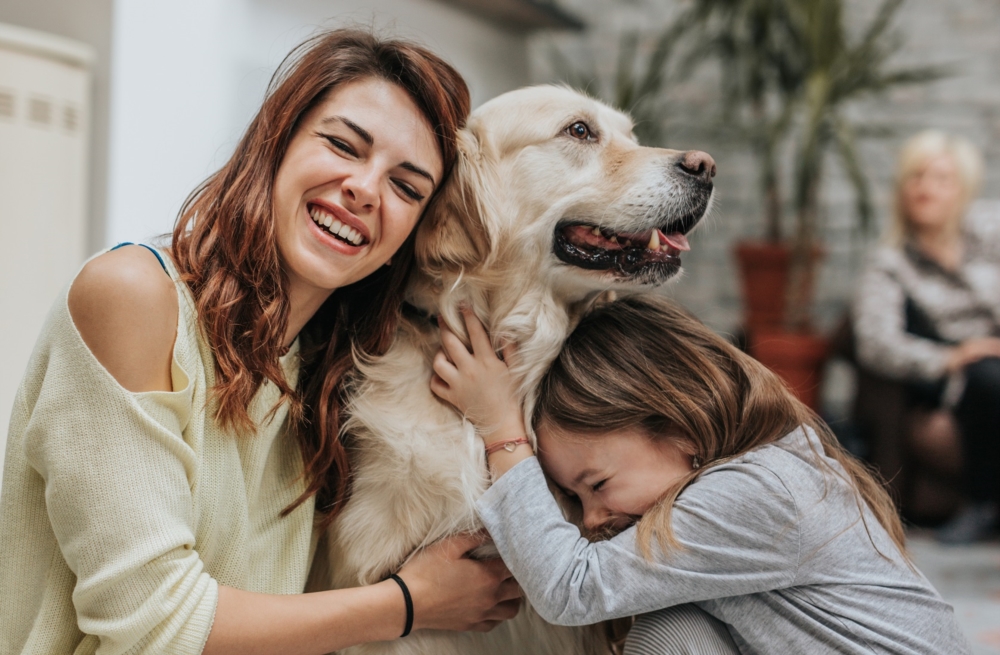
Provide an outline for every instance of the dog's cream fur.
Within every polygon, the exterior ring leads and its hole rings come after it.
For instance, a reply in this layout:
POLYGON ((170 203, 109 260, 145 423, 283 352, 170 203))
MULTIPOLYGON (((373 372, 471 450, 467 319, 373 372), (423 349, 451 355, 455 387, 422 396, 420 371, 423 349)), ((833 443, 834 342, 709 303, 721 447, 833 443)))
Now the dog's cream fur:
MULTIPOLYGON (((560 348, 577 317, 604 291, 648 288, 664 280, 568 266, 552 253, 555 228, 569 219, 619 232, 636 233, 666 225, 676 215, 707 212, 709 194, 696 201, 685 176, 677 171, 678 152, 638 146, 628 116, 565 88, 545 86, 519 90, 500 96, 477 110, 459 136, 460 158, 452 177, 417 230, 418 270, 408 292, 408 302, 432 315, 440 314, 457 333, 465 335, 457 306, 467 302, 490 330, 493 340, 517 343, 516 361, 509 363, 525 400, 525 416, 531 416, 534 386, 560 348), (587 123, 596 138, 589 140, 574 139, 565 129, 579 120, 587 123)), ((399 568, 413 552, 447 535, 479 528, 473 505, 489 484, 481 439, 454 409, 434 397, 429 388, 432 358, 439 346, 437 329, 426 319, 404 320, 394 345, 384 357, 359 363, 360 376, 350 402, 346 431, 350 434, 354 474, 352 498, 333 525, 317 558, 328 556, 327 586, 346 587, 377 582, 399 568)), ((413 655, 513 655, 521 653, 584 655, 609 652, 597 629, 548 626, 527 607, 515 619, 502 624, 489 634, 421 631, 403 640, 356 647, 350 653, 413 655)), ((325 575, 321 563, 313 575, 325 575)))

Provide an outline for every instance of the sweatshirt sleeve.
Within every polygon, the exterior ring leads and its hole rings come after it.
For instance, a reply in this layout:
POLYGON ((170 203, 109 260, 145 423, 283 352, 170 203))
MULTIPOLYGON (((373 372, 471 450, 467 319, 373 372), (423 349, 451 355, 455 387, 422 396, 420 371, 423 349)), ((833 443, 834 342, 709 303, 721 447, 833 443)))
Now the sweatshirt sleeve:
POLYGON ((91 354, 64 312, 61 338, 49 342, 43 377, 21 437, 27 463, 44 479, 45 508, 61 554, 75 577, 72 599, 79 630, 98 642, 97 653, 201 653, 212 625, 218 594, 217 583, 208 575, 197 551, 192 485, 197 483, 197 463, 194 451, 182 436, 192 403, 191 381, 175 359, 173 366, 174 392, 131 393, 121 387, 91 354))
POLYGON ((878 253, 860 279, 853 309, 853 325, 856 338, 858 360, 865 367, 890 378, 934 380, 945 376, 950 347, 906 332, 905 292, 885 260, 887 252, 878 253))
POLYGON ((654 547, 655 559, 647 562, 636 549, 634 527, 607 541, 588 542, 576 526, 566 521, 549 491, 537 458, 530 458, 516 465, 496 482, 477 503, 478 512, 504 560, 524 590, 530 603, 546 621, 561 625, 582 625, 651 611, 683 603, 758 592, 786 587, 795 579, 799 558, 798 516, 792 496, 774 473, 756 464, 720 465, 707 471, 680 495, 674 505, 672 525, 681 549, 665 554, 654 547))

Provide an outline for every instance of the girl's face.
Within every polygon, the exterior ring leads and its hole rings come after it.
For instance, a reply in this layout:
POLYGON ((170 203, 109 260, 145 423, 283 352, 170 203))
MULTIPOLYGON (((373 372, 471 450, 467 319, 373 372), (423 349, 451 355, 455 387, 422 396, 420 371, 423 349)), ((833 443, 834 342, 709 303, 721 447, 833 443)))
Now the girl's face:
POLYGON ((917 229, 932 229, 944 227, 958 218, 963 200, 963 188, 957 164, 952 156, 945 154, 930 159, 921 167, 912 172, 903 182, 901 194, 905 215, 912 226, 917 229))
POLYGON ((443 165, 432 128, 406 92, 397 85, 371 78, 340 85, 301 120, 275 178, 274 207, 278 245, 283 265, 293 287, 323 294, 360 280, 386 264, 410 234, 442 175, 443 165))
POLYGON ((538 428, 538 456, 543 469, 566 494, 579 500, 583 510, 583 524, 588 532, 595 533, 605 530, 616 533, 632 525, 674 485, 693 470, 691 455, 683 450, 679 439, 655 438, 642 428, 634 427, 614 431, 598 436, 571 433, 544 423, 538 428))

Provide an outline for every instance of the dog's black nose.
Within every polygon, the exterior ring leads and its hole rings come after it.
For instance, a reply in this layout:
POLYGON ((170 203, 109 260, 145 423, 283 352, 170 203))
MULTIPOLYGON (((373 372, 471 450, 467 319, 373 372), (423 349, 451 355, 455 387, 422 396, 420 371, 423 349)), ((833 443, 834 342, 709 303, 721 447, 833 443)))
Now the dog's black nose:
POLYGON ((704 182, 710 182, 712 178, 716 175, 716 164, 713 158, 707 153, 700 151, 688 151, 682 155, 677 165, 683 172, 699 179, 704 182))

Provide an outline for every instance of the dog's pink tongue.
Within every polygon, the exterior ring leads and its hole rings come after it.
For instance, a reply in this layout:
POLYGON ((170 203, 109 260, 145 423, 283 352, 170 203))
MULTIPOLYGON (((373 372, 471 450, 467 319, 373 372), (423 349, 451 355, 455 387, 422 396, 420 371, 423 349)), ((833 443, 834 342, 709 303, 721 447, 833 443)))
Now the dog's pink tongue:
POLYGON ((665 242, 675 249, 681 251, 689 251, 691 248, 689 243, 685 235, 679 233, 675 233, 667 235, 663 234, 661 230, 659 233, 661 240, 665 242))

